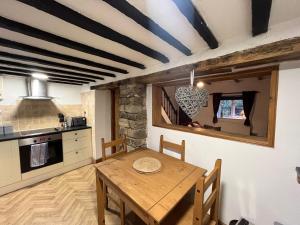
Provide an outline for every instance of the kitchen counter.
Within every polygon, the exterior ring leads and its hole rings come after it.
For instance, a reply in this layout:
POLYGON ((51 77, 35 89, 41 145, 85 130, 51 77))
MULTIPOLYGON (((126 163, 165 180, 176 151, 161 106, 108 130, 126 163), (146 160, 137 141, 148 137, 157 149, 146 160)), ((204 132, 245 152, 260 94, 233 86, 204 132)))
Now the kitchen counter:
POLYGON ((79 127, 60 128, 51 128, 34 130, 18 132, 12 133, 13 134, 0 135, 0 142, 12 140, 22 139, 25 138, 36 137, 38 136, 52 134, 61 133, 73 131, 86 129, 90 129, 92 127, 88 126, 77 126, 79 127))

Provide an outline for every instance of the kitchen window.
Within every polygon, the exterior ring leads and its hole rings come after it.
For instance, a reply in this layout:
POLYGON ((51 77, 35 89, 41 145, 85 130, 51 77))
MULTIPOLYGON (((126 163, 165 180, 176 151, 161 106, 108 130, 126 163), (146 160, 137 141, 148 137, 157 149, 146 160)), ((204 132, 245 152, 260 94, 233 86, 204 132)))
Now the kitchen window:
POLYGON ((242 120, 246 119, 243 106, 243 101, 242 96, 225 96, 221 98, 219 109, 217 115, 218 118, 223 119, 233 119, 242 120))

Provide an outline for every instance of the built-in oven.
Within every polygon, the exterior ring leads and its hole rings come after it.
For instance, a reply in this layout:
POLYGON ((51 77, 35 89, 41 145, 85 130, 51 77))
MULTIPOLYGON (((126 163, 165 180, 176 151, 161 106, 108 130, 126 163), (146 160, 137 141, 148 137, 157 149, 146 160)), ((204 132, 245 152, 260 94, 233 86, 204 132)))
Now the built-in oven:
POLYGON ((19 150, 20 156, 21 172, 24 173, 41 168, 52 165, 58 163, 63 162, 62 134, 60 132, 59 134, 43 135, 36 137, 34 137, 19 139, 19 150))

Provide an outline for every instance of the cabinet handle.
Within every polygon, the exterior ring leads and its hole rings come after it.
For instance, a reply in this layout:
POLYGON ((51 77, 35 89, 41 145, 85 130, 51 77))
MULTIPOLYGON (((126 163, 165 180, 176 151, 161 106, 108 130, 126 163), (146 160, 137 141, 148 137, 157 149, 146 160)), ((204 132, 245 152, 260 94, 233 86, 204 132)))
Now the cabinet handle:
POLYGON ((74 134, 77 135, 77 133, 74 134))
POLYGON ((78 152, 75 153, 78 154, 78 152))
POLYGON ((79 140, 75 139, 76 142, 79 140))

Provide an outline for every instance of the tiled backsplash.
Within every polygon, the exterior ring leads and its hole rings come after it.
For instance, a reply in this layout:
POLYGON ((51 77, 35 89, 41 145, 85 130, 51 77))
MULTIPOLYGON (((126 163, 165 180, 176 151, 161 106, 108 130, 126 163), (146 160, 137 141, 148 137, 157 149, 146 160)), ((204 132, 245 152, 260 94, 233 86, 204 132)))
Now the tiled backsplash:
POLYGON ((67 116, 83 116, 83 110, 81 104, 73 105, 59 105, 54 101, 32 100, 21 100, 23 101, 18 101, 16 105, 0 105, 0 124, 7 125, 13 125, 14 131, 18 131, 38 129, 60 126, 57 114, 60 112, 67 116))

